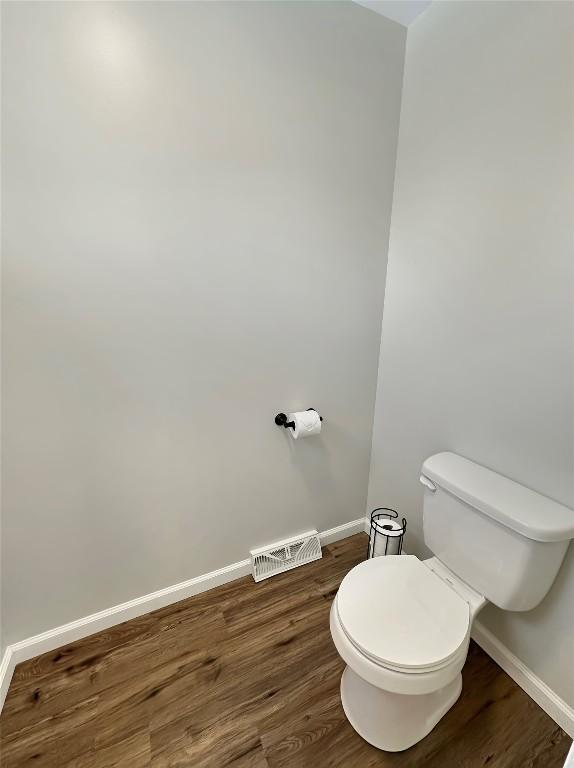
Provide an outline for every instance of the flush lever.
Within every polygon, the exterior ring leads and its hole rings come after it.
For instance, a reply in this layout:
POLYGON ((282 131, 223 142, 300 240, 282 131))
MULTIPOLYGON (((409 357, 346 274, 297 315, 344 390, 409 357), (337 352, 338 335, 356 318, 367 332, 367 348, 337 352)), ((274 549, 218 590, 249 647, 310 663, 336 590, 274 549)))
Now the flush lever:
POLYGON ((421 474, 419 479, 421 483, 422 484, 433 493, 436 492, 437 488, 432 481, 425 476, 426 475, 421 474))

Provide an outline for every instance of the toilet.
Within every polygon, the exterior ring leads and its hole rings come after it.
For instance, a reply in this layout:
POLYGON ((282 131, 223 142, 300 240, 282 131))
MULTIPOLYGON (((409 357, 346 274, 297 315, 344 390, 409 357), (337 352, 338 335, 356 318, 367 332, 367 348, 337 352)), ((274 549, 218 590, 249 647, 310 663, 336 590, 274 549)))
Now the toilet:
POLYGON ((459 698, 462 686, 461 670, 466 660, 473 620, 488 601, 508 611, 527 611, 538 605, 552 585, 574 533, 574 511, 523 486, 454 453, 446 452, 433 455, 424 462, 420 479, 424 487, 423 518, 424 542, 434 556, 424 560, 408 554, 377 557, 358 564, 345 576, 331 607, 330 626, 335 646, 346 665, 341 681, 341 702, 346 715, 353 728, 369 743, 385 751, 404 751, 425 737, 459 698))

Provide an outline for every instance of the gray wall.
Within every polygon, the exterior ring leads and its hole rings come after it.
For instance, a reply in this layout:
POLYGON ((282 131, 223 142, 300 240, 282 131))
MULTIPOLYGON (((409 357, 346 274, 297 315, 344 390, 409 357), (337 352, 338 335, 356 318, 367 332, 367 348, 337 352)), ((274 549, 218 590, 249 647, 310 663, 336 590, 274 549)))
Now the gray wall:
POLYGON ((10 3, 3 3, 4 295, 4 603, 8 643, 247 557, 249 548, 315 527, 322 530, 362 516, 365 505, 406 29, 351 3, 10 3), (294 444, 272 421, 277 410, 318 407, 326 418, 322 437, 294 444))
MULTIPOLYGON (((574 506, 574 328, 573 303, 574 273, 572 207, 574 202, 572 150, 573 116, 572 19, 574 8, 570 3, 535 2, 433 3, 409 30, 375 421, 368 507, 384 504, 396 507, 409 518, 408 549, 424 554, 421 527, 422 489, 417 480, 422 460, 436 451, 453 450, 567 505, 574 506)), ((548 598, 536 611, 515 615, 488 608, 481 619, 503 642, 569 704, 574 706, 574 546, 548 598)))

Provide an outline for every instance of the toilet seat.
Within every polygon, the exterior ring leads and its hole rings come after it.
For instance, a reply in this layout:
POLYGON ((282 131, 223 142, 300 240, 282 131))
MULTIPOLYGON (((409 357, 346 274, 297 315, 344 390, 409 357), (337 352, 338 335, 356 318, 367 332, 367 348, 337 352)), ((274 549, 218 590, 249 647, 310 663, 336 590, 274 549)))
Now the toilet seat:
POLYGON ((403 675, 414 676, 421 676, 425 673, 439 672, 449 667, 449 665, 457 664, 460 658, 465 659, 468 652, 468 647, 470 639, 470 628, 466 637, 456 651, 448 658, 436 664, 414 668, 410 667, 406 667, 387 661, 382 660, 377 656, 362 649, 353 639, 345 629, 341 621, 338 610, 336 599, 334 600, 333 607, 338 622, 345 637, 358 654, 381 669, 386 671, 399 673, 403 675))
POLYGON ((342 627, 336 608, 335 600, 333 601, 330 616, 330 629, 335 646, 342 659, 357 674, 370 684, 385 691, 401 694, 415 695, 430 693, 439 689, 450 683, 461 670, 464 665, 468 651, 468 642, 461 647, 460 652, 453 658, 449 664, 439 669, 419 671, 415 673, 408 671, 394 670, 370 659, 352 643, 342 627))
POLYGON ((356 649, 374 663, 394 671, 413 674, 438 670, 449 665, 461 652, 466 655, 471 623, 470 605, 415 556, 403 555, 373 558, 354 567, 342 581, 335 602, 336 611, 341 627, 348 639, 356 649))

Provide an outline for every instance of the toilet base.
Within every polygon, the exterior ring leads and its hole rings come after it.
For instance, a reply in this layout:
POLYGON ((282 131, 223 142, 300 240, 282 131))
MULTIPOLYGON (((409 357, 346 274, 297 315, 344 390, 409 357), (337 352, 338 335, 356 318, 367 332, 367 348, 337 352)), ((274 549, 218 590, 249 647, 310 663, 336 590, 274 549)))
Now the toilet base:
POLYGON ((459 698, 462 687, 462 677, 460 673, 446 686, 436 691, 426 694, 413 695, 401 694, 386 691, 367 682, 347 666, 343 673, 341 681, 341 701, 347 718, 353 727, 364 740, 381 750, 393 752, 408 749, 426 736, 459 698))

